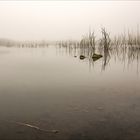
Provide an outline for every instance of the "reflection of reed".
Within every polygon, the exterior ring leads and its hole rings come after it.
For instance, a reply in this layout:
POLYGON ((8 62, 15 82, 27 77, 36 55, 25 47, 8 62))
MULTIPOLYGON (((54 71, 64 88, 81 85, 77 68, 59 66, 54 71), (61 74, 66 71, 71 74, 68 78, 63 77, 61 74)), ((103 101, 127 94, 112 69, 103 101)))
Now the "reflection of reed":
POLYGON ((136 62, 137 64, 137 73, 139 70, 138 71, 139 65, 140 53, 140 49, 136 47, 124 46, 122 49, 122 47, 118 49, 115 48, 111 50, 110 51, 112 57, 116 57, 114 58, 117 59, 123 63, 124 65, 124 67, 130 68, 128 67, 132 66, 132 64, 136 62))
POLYGON ((102 70, 106 70, 105 69, 108 64, 110 59, 110 55, 109 50, 104 49, 104 55, 103 59, 102 70))
MULTIPOLYGON (((132 64, 136 61, 138 66, 140 55, 140 49, 133 47, 125 46, 121 47, 117 47, 113 46, 112 48, 108 47, 105 50, 104 46, 96 46, 96 49, 92 50, 92 48, 88 47, 82 47, 78 46, 76 47, 71 45, 71 46, 64 47, 60 47, 60 52, 64 52, 67 55, 69 55, 76 58, 80 59, 80 55, 81 55, 85 56, 84 61, 85 63, 86 61, 89 65, 91 69, 92 66, 92 68, 96 65, 96 61, 100 63, 100 62, 102 63, 101 68, 101 70, 105 70, 106 68, 109 64, 111 58, 114 58, 117 62, 117 60, 123 63, 124 63, 124 65, 128 67, 128 66, 132 64), (97 53, 98 54, 102 54, 103 56, 102 61, 98 61, 101 59, 94 60, 92 57, 92 56, 97 53)), ((83 61, 82 59, 81 61, 83 61)))

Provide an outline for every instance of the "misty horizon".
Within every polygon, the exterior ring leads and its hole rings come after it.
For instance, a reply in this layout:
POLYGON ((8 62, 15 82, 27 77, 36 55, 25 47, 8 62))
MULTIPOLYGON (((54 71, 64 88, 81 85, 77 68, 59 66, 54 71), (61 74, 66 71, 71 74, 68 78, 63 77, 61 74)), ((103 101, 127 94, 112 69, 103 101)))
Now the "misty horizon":
POLYGON ((17 1, 11 2, 5 1, 1 1, 0 4, 0 30, 1 30, 0 34, 0 38, 23 41, 21 40, 47 40, 51 41, 60 40, 65 40, 69 39, 74 40, 78 40, 90 30, 95 31, 96 36, 100 36, 100 28, 105 26, 111 35, 123 33, 125 30, 129 29, 134 32, 136 31, 139 24, 140 15, 138 14, 140 11, 139 9, 140 3, 139 1, 92 1, 57 1, 59 2, 53 1, 34 1, 34 4, 30 1, 17 1))

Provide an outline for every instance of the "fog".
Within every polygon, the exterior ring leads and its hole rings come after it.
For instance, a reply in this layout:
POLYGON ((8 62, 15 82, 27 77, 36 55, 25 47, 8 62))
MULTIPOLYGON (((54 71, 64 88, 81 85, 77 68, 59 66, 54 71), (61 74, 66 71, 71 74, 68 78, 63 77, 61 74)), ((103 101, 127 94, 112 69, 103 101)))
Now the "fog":
POLYGON ((43 40, 41 39, 49 40, 72 39, 79 39, 81 36, 89 31, 89 29, 96 31, 96 35, 100 33, 100 28, 104 26, 112 34, 117 34, 129 28, 131 30, 136 30, 138 23, 139 25, 140 13, 140 1, 0 1, 0 38, 6 38, 18 40, 43 40))

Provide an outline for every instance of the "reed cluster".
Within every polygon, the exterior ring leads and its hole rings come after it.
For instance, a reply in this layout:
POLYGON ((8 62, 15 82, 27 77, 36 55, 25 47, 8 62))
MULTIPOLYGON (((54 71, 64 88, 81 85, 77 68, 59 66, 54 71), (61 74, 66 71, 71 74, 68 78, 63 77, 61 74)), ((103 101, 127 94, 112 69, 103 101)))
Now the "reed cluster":
POLYGON ((111 42, 112 46, 116 46, 119 47, 117 46, 122 47, 128 47, 140 49, 140 34, 139 29, 138 27, 136 32, 130 32, 130 30, 129 30, 126 32, 120 35, 114 37, 111 42))
POLYGON ((100 31, 101 36, 100 38, 96 38, 95 33, 94 31, 89 31, 89 33, 85 35, 84 34, 80 40, 76 40, 56 41, 51 42, 43 40, 44 41, 16 41, 5 39, 0 39, 0 46, 5 46, 10 47, 14 46, 25 47, 45 47, 49 45, 56 45, 60 47, 79 47, 82 49, 88 49, 91 51, 96 51, 94 50, 98 47, 100 47, 100 49, 108 50, 114 48, 119 48, 128 47, 140 49, 140 34, 139 29, 138 27, 136 32, 130 32, 128 29, 128 31, 124 33, 119 35, 115 35, 114 37, 110 35, 110 34, 105 28, 101 28, 101 33, 100 31))

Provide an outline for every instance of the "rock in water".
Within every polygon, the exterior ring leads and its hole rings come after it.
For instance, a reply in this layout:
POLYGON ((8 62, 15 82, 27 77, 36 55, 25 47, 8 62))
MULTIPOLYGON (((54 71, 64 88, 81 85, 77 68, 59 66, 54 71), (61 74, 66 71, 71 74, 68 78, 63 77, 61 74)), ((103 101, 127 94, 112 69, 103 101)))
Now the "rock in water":
POLYGON ((96 54, 94 53, 92 57, 93 61, 95 61, 101 58, 102 57, 104 57, 100 54, 96 54))
POLYGON ((86 58, 84 55, 80 55, 80 59, 82 60, 86 58))

